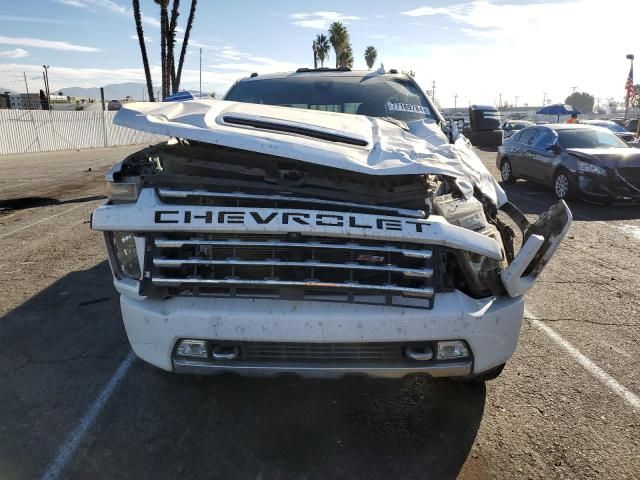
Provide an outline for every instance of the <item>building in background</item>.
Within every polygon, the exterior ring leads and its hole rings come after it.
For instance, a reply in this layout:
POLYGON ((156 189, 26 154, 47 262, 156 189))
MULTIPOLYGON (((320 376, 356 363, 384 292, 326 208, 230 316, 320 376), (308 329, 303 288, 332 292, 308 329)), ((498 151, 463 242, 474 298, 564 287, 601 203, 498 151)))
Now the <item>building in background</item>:
POLYGON ((8 97, 9 101, 9 109, 22 109, 39 110, 42 108, 40 100, 40 95, 37 93, 28 93, 30 94, 22 93, 8 93, 8 97))
POLYGON ((0 94, 0 109, 9 109, 11 104, 10 105, 10 100, 9 98, 10 92, 5 92, 0 94))

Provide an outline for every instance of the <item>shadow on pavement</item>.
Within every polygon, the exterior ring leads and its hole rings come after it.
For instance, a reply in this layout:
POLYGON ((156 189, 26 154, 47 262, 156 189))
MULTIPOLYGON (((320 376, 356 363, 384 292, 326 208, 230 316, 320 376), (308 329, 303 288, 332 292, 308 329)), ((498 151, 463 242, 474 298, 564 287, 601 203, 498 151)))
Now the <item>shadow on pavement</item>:
MULTIPOLYGON (((522 180, 518 180, 515 184, 507 185, 501 182, 501 186, 505 190, 510 201, 527 214, 540 214, 557 202, 550 188, 537 182, 522 180)), ((625 204, 607 205, 594 204, 580 199, 567 201, 576 221, 615 221, 640 219, 640 206, 636 205, 625 204)))
POLYGON ((103 414, 98 428, 94 429, 68 471, 71 478, 118 478, 124 476, 145 479, 177 478, 188 472, 191 478, 355 478, 425 478, 452 479, 457 477, 473 444, 483 415, 486 392, 484 386, 474 387, 448 381, 429 381, 425 379, 379 380, 348 378, 337 380, 308 380, 297 378, 248 379, 231 375, 201 378, 164 373, 138 361, 103 414))
MULTIPOLYGON (((486 392, 483 385, 474 387, 448 381, 430 381, 425 379, 375 380, 357 377, 338 380, 307 380, 295 377, 251 379, 230 375, 219 377, 182 376, 161 371, 137 360, 126 375, 63 472, 63 478, 152 478, 276 478, 457 478, 473 444, 483 416, 486 392)), ((108 266, 105 261, 90 269, 69 274, 0 318, 0 465, 3 478, 39 478, 129 351, 108 266)))
POLYGON ((104 261, 90 269, 70 273, 0 318, 0 478, 38 478, 55 455, 62 443, 128 352, 129 348, 118 310, 118 300, 111 282, 111 275, 108 263, 104 261))
POLYGON ((33 208, 55 205, 60 205, 89 202, 107 198, 103 195, 95 195, 93 196, 89 196, 64 200, 48 197, 21 197, 12 199, 0 200, 0 213, 11 213, 12 211, 33 208))

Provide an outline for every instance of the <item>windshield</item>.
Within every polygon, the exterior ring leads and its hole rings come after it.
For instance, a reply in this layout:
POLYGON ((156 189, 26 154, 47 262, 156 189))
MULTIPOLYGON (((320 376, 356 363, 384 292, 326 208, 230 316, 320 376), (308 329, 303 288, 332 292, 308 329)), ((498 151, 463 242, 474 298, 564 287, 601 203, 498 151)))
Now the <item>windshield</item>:
POLYGON ((606 124, 605 126, 610 130, 613 132, 618 132, 618 133, 622 132, 626 132, 626 130, 621 126, 617 124, 613 123, 611 124, 606 124))
POLYGON ((376 76, 305 76, 270 79, 255 79, 237 83, 226 95, 225 100, 345 113, 358 114, 381 118, 389 117, 406 122, 436 118, 427 100, 417 86, 410 80, 401 78, 376 76))
POLYGON ((558 130, 558 142, 561 147, 566 148, 602 148, 621 147, 628 148, 628 145, 613 134, 608 131, 594 128, 590 129, 565 130, 558 130))

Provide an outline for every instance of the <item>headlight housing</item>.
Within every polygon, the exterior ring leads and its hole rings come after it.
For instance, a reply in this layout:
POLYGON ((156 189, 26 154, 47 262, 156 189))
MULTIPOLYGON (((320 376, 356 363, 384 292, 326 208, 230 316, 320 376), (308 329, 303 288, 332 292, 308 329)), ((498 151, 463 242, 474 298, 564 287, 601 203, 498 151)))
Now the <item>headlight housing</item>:
POLYGON ((141 276, 141 272, 134 234, 130 232, 111 232, 110 236, 113 249, 113 256, 116 263, 118 273, 124 277, 138 280, 141 276))
POLYGON ((130 182, 119 182, 121 183, 107 182, 108 190, 108 199, 114 203, 131 203, 137 201, 141 188, 140 183, 130 182))
POLYGON ((577 166, 578 172, 590 174, 603 176, 607 175, 606 171, 601 167, 592 163, 581 160, 577 160, 577 166))

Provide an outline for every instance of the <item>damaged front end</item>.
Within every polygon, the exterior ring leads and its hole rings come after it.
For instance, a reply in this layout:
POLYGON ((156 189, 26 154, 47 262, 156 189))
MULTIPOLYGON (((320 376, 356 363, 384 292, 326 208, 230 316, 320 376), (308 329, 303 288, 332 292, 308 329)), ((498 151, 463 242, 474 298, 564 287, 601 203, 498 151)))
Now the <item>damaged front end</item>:
POLYGON ((369 117, 225 102, 193 101, 178 105, 124 106, 115 119, 121 124, 174 137, 133 154, 108 172, 109 200, 92 214, 92 228, 104 233, 127 334, 137 356, 165 370, 192 373, 234 372, 248 374, 299 373, 303 375, 340 376, 349 373, 383 376, 422 375, 459 377, 499 371, 515 350, 523 317, 524 295, 556 250, 571 224, 571 214, 562 201, 531 225, 520 211, 507 202, 505 194, 462 136, 450 144, 436 123, 422 123, 422 138, 386 121, 369 117))
POLYGON ((155 298, 185 294, 253 292, 287 298, 302 298, 344 293, 335 300, 367 298, 387 304, 431 306, 435 294, 457 290, 477 299, 507 294, 513 298, 525 294, 560 244, 571 222, 571 213, 562 201, 531 225, 515 206, 505 202, 498 210, 492 200, 464 179, 443 175, 404 175, 372 176, 238 149, 182 140, 173 140, 135 153, 109 172, 110 204, 97 210, 93 226, 106 231, 116 275, 126 282, 138 280, 137 295, 155 298), (135 275, 124 275, 114 228, 130 233, 131 246, 141 246, 135 275), (515 252, 514 238, 522 238, 522 248, 515 252), (144 220, 135 212, 145 212, 144 220))

